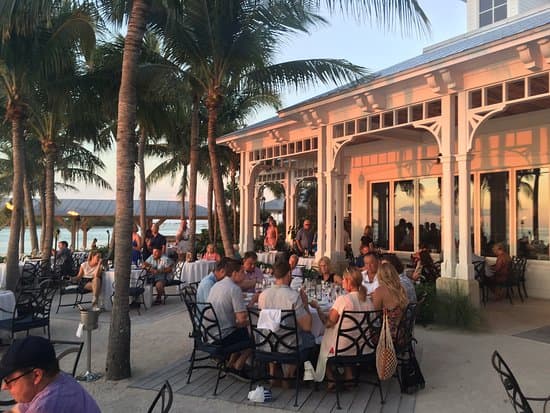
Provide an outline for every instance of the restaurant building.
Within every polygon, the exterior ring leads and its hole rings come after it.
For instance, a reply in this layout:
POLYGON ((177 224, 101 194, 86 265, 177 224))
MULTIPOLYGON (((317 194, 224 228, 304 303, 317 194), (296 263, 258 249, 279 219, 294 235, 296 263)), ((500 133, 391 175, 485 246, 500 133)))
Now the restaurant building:
POLYGON ((317 256, 327 255, 336 260, 344 259, 345 221, 350 224, 351 242, 356 252, 365 225, 373 225, 375 244, 406 257, 422 243, 442 258, 442 283, 456 280, 474 296, 478 295, 472 264, 472 253, 491 257, 494 243, 504 242, 511 255, 527 256, 527 290, 530 297, 550 298, 550 7, 549 0, 467 0, 468 32, 425 49, 420 55, 376 73, 373 78, 347 85, 279 111, 277 116, 222 137, 218 141, 240 154, 240 244, 243 251, 251 249, 259 220, 261 191, 265 182, 280 182, 285 190, 285 226, 296 225, 296 187, 302 180, 317 179, 317 256))

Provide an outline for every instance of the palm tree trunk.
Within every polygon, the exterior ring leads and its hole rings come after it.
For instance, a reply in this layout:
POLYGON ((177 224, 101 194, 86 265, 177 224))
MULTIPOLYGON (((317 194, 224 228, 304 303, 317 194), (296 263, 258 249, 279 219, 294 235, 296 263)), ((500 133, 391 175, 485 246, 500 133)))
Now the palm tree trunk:
POLYGON ((208 220, 208 230, 210 244, 215 242, 214 235, 215 224, 213 210, 213 180, 211 175, 208 181, 207 198, 208 220))
POLYGON ((198 143, 199 133, 199 99, 196 93, 193 97, 191 120, 190 143, 190 166, 189 189, 189 215, 190 237, 190 242, 192 257, 196 257, 196 214, 197 182, 199 153, 198 143))
POLYGON ((32 255, 35 256, 39 250, 38 244, 37 229, 32 196, 28 181, 25 175, 24 182, 24 187, 25 209, 28 223, 30 234, 31 247, 32 255))
POLYGON ((220 96, 213 93, 208 96, 206 104, 208 111, 208 132, 207 136, 208 150, 210 159, 211 171, 211 176, 213 180, 213 186, 215 198, 215 202, 218 221, 225 256, 232 257, 234 254, 230 231, 227 218, 223 182, 216 150, 216 127, 218 114, 218 110, 221 100, 220 96))
POLYGON ((19 255, 20 257, 24 255, 25 253, 25 230, 26 232, 25 223, 25 210, 21 215, 20 233, 19 250, 19 255))
POLYGON ((186 219, 186 210, 185 206, 186 194, 187 183, 188 177, 187 178, 188 173, 187 166, 186 164, 183 169, 182 178, 181 199, 181 209, 180 216, 181 220, 186 219))
POLYGON ((10 232, 6 260, 6 288, 9 290, 14 290, 19 278, 19 241, 23 211, 23 184, 25 163, 24 160, 24 142, 23 125, 24 109, 15 103, 7 110, 7 116, 11 123, 13 159, 13 171, 12 200, 13 208, 11 212, 10 232))
POLYGON ((237 244, 238 237, 238 233, 236 199, 236 167, 235 156, 232 156, 230 163, 230 171, 231 193, 232 217, 233 236, 232 240, 233 244, 237 244))
POLYGON ((136 156, 135 148, 136 106, 137 101, 136 90, 137 66, 147 22, 150 6, 150 1, 144 0, 135 0, 132 5, 124 47, 121 82, 119 93, 116 160, 117 167, 116 194, 116 217, 114 234, 117 244, 115 251, 115 292, 113 304, 106 361, 106 378, 110 380, 120 380, 131 376, 130 355, 131 325, 129 315, 129 290, 131 255, 131 238, 133 219, 133 201, 135 160, 136 156))
POLYGON ((50 262, 50 257, 52 248, 54 227, 55 209, 55 169, 56 147, 54 142, 49 141, 43 143, 43 150, 45 154, 45 213, 42 224, 43 240, 41 258, 41 264, 42 268, 47 268, 50 262))
POLYGON ((147 143, 147 136, 146 132, 144 128, 140 128, 140 134, 138 150, 138 166, 140 182, 140 219, 141 235, 143 239, 145 237, 145 233, 147 229, 146 214, 146 181, 144 160, 146 141, 147 143))
POLYGON ((44 226, 46 214, 46 210, 45 205, 46 201, 45 192, 45 177, 44 177, 40 186, 39 192, 40 202, 41 230, 40 243, 41 249, 44 244, 44 240, 45 236, 44 226))

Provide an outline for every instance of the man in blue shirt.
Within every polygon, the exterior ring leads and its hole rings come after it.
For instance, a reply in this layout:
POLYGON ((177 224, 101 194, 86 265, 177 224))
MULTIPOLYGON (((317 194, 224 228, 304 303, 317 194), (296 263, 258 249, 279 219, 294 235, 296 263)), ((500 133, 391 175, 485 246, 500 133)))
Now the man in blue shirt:
MULTIPOLYGON (((208 296, 213 285, 218 281, 222 280, 225 276, 231 260, 224 256, 216 265, 215 269, 202 279, 197 289, 197 294, 196 298, 198 303, 202 303, 207 302, 208 296)), ((230 269, 230 274, 232 272, 230 269)))

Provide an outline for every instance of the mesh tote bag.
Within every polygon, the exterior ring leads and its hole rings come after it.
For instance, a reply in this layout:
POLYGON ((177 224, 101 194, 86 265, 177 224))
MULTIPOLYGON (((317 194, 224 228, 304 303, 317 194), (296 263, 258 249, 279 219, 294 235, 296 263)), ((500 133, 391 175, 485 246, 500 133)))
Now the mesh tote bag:
POLYGON ((389 324, 386 311, 384 309, 383 322, 380 337, 376 350, 376 366, 379 379, 384 381, 390 379, 396 371, 397 363, 396 353, 394 348, 389 324))

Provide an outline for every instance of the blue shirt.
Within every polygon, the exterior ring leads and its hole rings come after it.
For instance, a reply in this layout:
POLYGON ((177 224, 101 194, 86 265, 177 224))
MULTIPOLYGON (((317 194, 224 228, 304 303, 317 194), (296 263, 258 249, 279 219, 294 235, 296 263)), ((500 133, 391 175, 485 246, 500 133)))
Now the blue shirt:
POLYGON ((212 287, 217 281, 214 272, 210 272, 206 277, 201 280, 197 289, 197 293, 196 298, 198 303, 208 302, 208 296, 212 287))
POLYGON ((70 376, 62 372, 60 372, 53 382, 49 384, 41 391, 28 403, 19 403, 17 407, 21 413, 45 412, 66 413, 72 413, 76 412, 83 413, 101 413, 100 409, 94 400, 84 388, 70 376))

